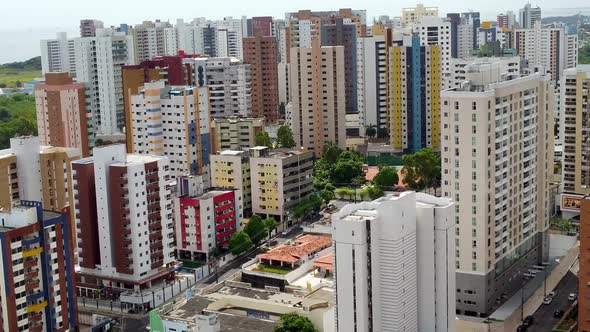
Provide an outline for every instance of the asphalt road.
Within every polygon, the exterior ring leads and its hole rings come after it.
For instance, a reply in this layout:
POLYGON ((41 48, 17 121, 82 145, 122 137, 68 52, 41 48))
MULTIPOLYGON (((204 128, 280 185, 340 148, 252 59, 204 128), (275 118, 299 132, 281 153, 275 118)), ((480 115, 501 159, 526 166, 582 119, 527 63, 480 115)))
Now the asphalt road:
MULTIPOLYGON (((528 331, 543 332, 550 332, 560 319, 553 316, 556 310, 563 310, 565 314, 573 302, 567 300, 570 293, 578 293, 578 278, 572 272, 568 271, 557 286, 555 290, 557 293, 552 302, 548 305, 542 304, 533 315, 534 320, 532 326, 528 328, 528 331)), ((551 290, 547 290, 548 294, 551 290)))

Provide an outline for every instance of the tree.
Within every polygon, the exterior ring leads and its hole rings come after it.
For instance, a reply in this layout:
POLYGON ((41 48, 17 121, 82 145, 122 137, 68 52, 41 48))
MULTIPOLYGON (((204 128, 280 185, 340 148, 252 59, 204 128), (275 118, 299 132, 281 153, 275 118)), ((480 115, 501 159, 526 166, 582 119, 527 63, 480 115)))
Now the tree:
POLYGON ((248 235, 253 243, 257 245, 265 238, 267 233, 265 225, 261 217, 255 214, 249 219, 247 224, 244 228, 244 230, 248 235))
POLYGON ((265 131, 261 131, 256 134, 255 142, 256 146, 264 146, 268 147, 272 149, 273 147, 269 134, 265 131))
POLYGON ((428 188, 436 187, 440 185, 441 171, 441 164, 440 155, 429 148, 424 148, 413 154, 403 156, 403 167, 402 172, 404 175, 403 183, 407 185, 412 189, 421 190, 428 188))
POLYGON ((278 128, 277 133, 277 138, 276 142, 278 147, 283 148, 292 148, 296 146, 296 144, 293 137, 293 133, 290 127, 286 125, 283 125, 278 128))
POLYGON ((353 183, 353 179, 354 179, 360 176, 364 177, 363 164, 362 158, 358 153, 349 151, 344 151, 339 155, 333 170, 332 179, 336 185, 343 185, 353 183))
POLYGON ((233 255, 238 256, 243 253, 247 251, 253 247, 253 243, 248 235, 245 231, 238 231, 233 234, 230 239, 229 244, 229 250, 233 255))
POLYGON ((264 225, 266 230, 268 233, 269 240, 270 240, 271 234, 272 231, 277 227, 277 223, 273 217, 267 217, 267 218, 263 220, 264 225))
POLYGON ((326 161, 327 163, 332 164, 336 163, 336 162, 342 151, 336 144, 330 141, 325 143, 323 148, 322 155, 322 159, 326 161))
POLYGON ((378 128, 377 130, 377 134, 378 138, 387 138, 389 136, 389 132, 388 132, 387 128, 378 128))
POLYGON ((312 194, 302 200, 294 206, 291 210, 292 216, 296 219, 300 219, 304 217, 313 212, 318 212, 321 208, 322 202, 322 198, 316 194, 312 194))
POLYGON ((274 332, 318 332, 311 321, 306 317, 301 316, 296 313, 289 313, 281 316, 280 320, 282 324, 275 327, 274 332))
POLYGON ((397 186, 399 179, 396 168, 382 165, 379 167, 379 171, 377 175, 373 179, 373 184, 381 188, 385 187, 390 188, 397 186))
POLYGON ((383 196, 384 194, 382 189, 378 187, 374 186, 368 186, 364 191, 371 200, 374 200, 383 196))
POLYGON ((376 136, 377 132, 377 131, 374 125, 371 125, 367 127, 365 133, 367 137, 374 138, 376 136))

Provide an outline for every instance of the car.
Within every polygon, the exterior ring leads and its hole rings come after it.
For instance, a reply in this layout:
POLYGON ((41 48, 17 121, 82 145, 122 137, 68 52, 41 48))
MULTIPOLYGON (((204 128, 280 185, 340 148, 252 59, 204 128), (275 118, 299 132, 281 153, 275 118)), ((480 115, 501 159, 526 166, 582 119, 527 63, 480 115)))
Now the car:
POLYGON ((543 303, 544 305, 548 305, 551 304, 551 303, 553 299, 553 298, 548 296, 543 299, 543 303))
POLYGON ((556 296, 557 294, 557 292, 556 291, 553 291, 549 292, 547 296, 549 297, 553 297, 552 298, 556 296))
POLYGON ((554 316, 555 318, 559 318, 563 317, 564 313, 564 311, 562 310, 557 310, 554 312, 554 316))
POLYGON ((530 316, 525 317, 523 321, 523 326, 528 327, 532 325, 534 320, 533 317, 534 316, 528 315, 530 316))
POLYGON ((523 325, 521 325, 517 327, 516 332, 525 332, 527 329, 527 327, 523 325))
POLYGON ((575 301, 577 297, 577 294, 575 293, 570 293, 568 297, 568 300, 571 301, 575 301))

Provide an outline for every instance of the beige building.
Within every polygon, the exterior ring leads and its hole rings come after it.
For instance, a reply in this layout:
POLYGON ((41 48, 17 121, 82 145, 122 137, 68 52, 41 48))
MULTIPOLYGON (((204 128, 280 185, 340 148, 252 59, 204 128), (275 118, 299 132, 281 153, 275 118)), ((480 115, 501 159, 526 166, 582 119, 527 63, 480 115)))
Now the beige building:
POLYGON ((224 118, 212 118, 211 125, 212 153, 215 153, 226 150, 246 150, 252 147, 256 146, 256 135, 260 132, 264 131, 265 122, 263 117, 259 118, 241 117, 228 117, 224 118))
POLYGON ((408 7, 402 9, 402 15, 401 22, 403 27, 411 26, 412 24, 419 23, 423 17, 438 17, 438 7, 426 7, 422 4, 417 4, 416 7, 408 7))
POLYGON ((287 122, 293 131, 294 138, 297 146, 307 148, 317 156, 321 155, 325 142, 335 142, 340 148, 344 149, 346 144, 345 103, 345 91, 344 46, 321 46, 319 38, 314 38, 311 48, 291 48, 290 74, 291 102, 287 111, 287 122))
POLYGON ((590 106, 588 102, 590 95, 590 66, 579 66, 576 68, 564 70, 564 78, 560 84, 560 97, 562 108, 560 122, 560 137, 563 144, 562 180, 563 192, 584 195, 590 194, 590 143, 587 138, 590 134, 590 127, 585 124, 587 119, 590 114, 590 106))
POLYGON ((539 265, 547 259, 548 250, 546 238, 549 225, 551 201, 549 187, 553 166, 553 119, 554 95, 549 76, 544 76, 538 73, 526 76, 511 75, 505 76, 491 69, 490 63, 478 63, 466 67, 467 81, 462 86, 441 92, 442 193, 456 202, 456 254, 457 314, 485 317, 522 287, 523 279, 522 275, 531 265, 539 265))
POLYGON ((217 188, 235 189, 241 193, 242 197, 241 201, 243 205, 242 209, 244 216, 250 216, 252 209, 251 180, 250 169, 249 153, 245 151, 226 150, 210 156, 211 180, 211 186, 217 188))
POLYGON ((60 211, 66 207, 73 206, 71 176, 71 162, 81 157, 80 149, 45 146, 40 146, 38 137, 21 137, 11 139, 11 148, 0 151, 0 208, 10 209, 18 200, 38 201, 43 203, 43 208, 47 210, 60 211))
POLYGON ((281 222, 285 221, 289 210, 313 191, 313 152, 305 150, 292 150, 282 149, 269 151, 267 147, 255 147, 250 150, 251 156, 250 161, 252 201, 252 212, 261 215, 271 215, 281 222))

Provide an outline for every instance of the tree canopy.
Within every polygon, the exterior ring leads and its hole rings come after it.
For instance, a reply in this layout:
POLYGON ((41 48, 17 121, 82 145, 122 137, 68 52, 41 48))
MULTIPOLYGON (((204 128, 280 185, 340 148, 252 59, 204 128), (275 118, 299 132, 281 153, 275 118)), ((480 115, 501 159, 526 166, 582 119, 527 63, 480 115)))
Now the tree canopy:
POLYGON ((403 167, 402 171, 404 175, 403 183, 407 185, 412 189, 417 190, 422 190, 439 186, 441 177, 441 162, 440 155, 429 148, 424 148, 415 153, 403 156, 403 167))
POLYGON ((284 148, 292 148, 296 146, 296 144, 293 137, 293 133, 290 127, 286 125, 283 125, 278 128, 277 133, 277 147, 284 148))
POLYGON ((379 171, 377 175, 372 180, 373 184, 383 189, 383 187, 391 190, 397 185, 399 181, 399 177, 396 168, 382 165, 379 167, 379 171))
POLYGON ((322 198, 316 194, 312 194, 302 200, 291 209, 292 216, 297 219, 299 219, 307 215, 312 212, 318 212, 321 208, 322 202, 322 198))
POLYGON ((238 231, 233 234, 230 239, 229 244, 229 250, 233 255, 238 256, 243 253, 247 251, 253 247, 253 244, 248 235, 245 231, 238 231))
POLYGON ((255 142, 256 146, 265 146, 271 148, 273 148, 272 142, 268 133, 269 132, 263 131, 256 133, 255 142))
POLYGON ((263 221, 265 228, 269 236, 269 240, 270 239, 270 235, 272 231, 276 228, 278 224, 274 218, 270 216, 263 220, 263 221))
POLYGON ((248 235, 253 243, 256 245, 265 238, 267 234, 267 230, 264 222, 260 216, 254 214, 249 220, 245 227, 244 226, 244 230, 248 235))
POLYGON ((35 100, 34 96, 27 96, 20 94, 16 94, 8 96, 0 96, 0 148, 10 148, 10 138, 28 135, 37 135, 37 124, 35 104, 35 100))
POLYGON ((311 321, 306 317, 301 316, 296 313, 291 313, 282 315, 280 320, 282 324, 275 327, 274 332, 318 332, 311 321))
POLYGON ((357 151, 344 151, 335 144, 331 142, 327 142, 324 146, 321 158, 315 161, 314 166, 314 186, 320 191, 324 189, 329 184, 333 185, 331 191, 336 187, 351 184, 361 185, 365 183, 365 177, 363 169, 364 158, 357 151))

